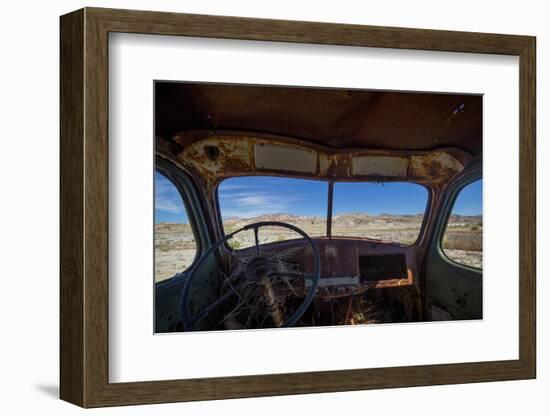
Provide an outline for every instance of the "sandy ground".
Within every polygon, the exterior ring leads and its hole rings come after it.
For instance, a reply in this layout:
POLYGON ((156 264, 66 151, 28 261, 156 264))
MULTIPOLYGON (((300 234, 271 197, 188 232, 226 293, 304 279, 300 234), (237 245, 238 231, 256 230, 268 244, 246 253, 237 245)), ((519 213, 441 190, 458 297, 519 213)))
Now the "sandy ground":
MULTIPOLYGON (((333 217, 333 236, 345 236, 366 237, 409 244, 414 243, 421 227, 422 217, 417 215, 405 216, 386 215, 372 216, 361 214, 346 214, 333 217)), ((184 224, 159 223, 155 229, 155 282, 168 279, 178 272, 183 271, 192 264, 196 253, 195 242, 190 225, 184 224)), ((478 268, 482 267, 482 220, 480 216, 470 217, 453 215, 450 219, 443 243, 443 248, 448 257, 459 263, 478 268)), ((278 221, 292 224, 303 230, 312 237, 325 235, 325 219, 320 217, 301 217, 282 214, 280 215, 269 215, 247 220, 241 219, 229 219, 224 224, 224 228, 227 233, 236 230, 249 223, 261 221, 278 221)), ((300 237, 290 229, 278 227, 261 227, 259 234, 260 243, 276 242, 300 237)), ((237 234, 228 244, 237 249, 249 247, 254 244, 254 233, 251 230, 237 234)))
POLYGON ((455 250, 449 249, 444 249, 445 254, 451 259, 461 264, 481 269, 482 267, 482 252, 480 251, 455 250))
POLYGON ((186 224, 178 224, 162 223, 155 226, 155 281, 157 282, 168 279, 178 272, 185 270, 188 266, 192 264, 196 254, 196 244, 190 226, 186 224))

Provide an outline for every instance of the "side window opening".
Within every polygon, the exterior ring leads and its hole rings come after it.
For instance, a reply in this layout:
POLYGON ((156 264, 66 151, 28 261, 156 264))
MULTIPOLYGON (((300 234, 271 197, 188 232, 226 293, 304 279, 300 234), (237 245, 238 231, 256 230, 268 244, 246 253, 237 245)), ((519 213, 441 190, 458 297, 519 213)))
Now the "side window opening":
POLYGON ((155 189, 154 230, 155 250, 155 283, 171 278, 176 274, 187 270, 194 262, 197 252, 197 246, 185 204, 180 192, 173 182, 159 171, 155 171, 154 181, 155 189))
POLYGON ((445 255, 451 260, 459 264, 482 270, 483 252, 482 240, 483 228, 482 201, 482 180, 480 179, 467 185, 459 191, 454 203, 453 208, 447 223, 442 242, 442 248, 445 255))

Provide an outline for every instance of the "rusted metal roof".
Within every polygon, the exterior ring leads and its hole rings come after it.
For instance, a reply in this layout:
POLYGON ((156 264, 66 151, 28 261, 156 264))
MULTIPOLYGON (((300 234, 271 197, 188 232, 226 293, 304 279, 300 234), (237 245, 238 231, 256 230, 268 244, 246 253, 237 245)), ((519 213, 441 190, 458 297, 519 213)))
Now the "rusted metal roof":
POLYGON ((351 148, 360 148, 394 150, 431 150, 444 147, 453 147, 467 151, 475 156, 482 153, 482 95, 398 92, 291 87, 157 82, 155 104, 156 135, 169 139, 177 134, 191 130, 236 130, 278 135, 296 138, 336 149, 351 148))

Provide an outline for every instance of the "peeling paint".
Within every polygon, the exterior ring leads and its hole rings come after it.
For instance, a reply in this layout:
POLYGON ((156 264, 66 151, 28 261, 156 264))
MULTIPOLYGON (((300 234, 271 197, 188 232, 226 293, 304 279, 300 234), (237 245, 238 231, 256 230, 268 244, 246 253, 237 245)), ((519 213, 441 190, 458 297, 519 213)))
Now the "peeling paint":
POLYGON ((208 188, 212 188, 225 178, 235 176, 262 175, 288 175, 333 180, 389 180, 412 181, 428 185, 436 185, 446 182, 452 177, 462 171, 471 159, 471 155, 454 148, 420 152, 390 151, 355 149, 336 150, 289 138, 248 133, 223 133, 192 132, 188 134, 176 136, 175 140, 183 149, 177 156, 178 160, 191 168, 207 182, 208 188))

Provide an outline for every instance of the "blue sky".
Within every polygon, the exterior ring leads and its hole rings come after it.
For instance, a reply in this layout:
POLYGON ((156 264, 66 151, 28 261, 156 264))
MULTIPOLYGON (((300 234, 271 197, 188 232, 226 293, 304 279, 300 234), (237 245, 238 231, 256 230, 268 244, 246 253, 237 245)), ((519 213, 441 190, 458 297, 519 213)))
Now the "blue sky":
POLYGON ((328 190, 326 182, 320 181, 270 177, 237 177, 228 179, 221 183, 218 189, 219 200, 222 216, 226 218, 235 217, 253 217, 265 214, 284 213, 313 216, 318 215, 326 215, 328 190))
POLYGON ((406 214, 419 214, 425 212, 428 199, 428 191, 423 186, 411 183, 397 183, 347 182, 342 182, 334 184, 333 215, 348 213, 366 213, 371 215, 388 214, 393 214, 397 215, 406 214))
MULTIPOLYGON (((223 218, 237 217, 242 218, 254 217, 266 214, 285 213, 307 216, 326 216, 328 183, 321 181, 271 177, 238 177, 225 180, 219 186, 219 201, 223 218)), ((409 183, 341 183, 335 183, 333 209, 334 215, 346 213, 364 213, 375 215, 383 213, 399 215, 424 213, 429 193, 423 186, 409 183)), ((177 191, 170 182, 159 173, 155 173, 155 222, 189 222, 180 197, 177 191)), ((458 198, 453 212, 462 215, 477 215, 481 213, 481 180, 465 188, 458 198)))
POLYGON ((463 188, 455 201, 452 213, 462 215, 482 215, 482 180, 477 181, 472 183, 463 188))
POLYGON ((188 218, 179 192, 169 180, 161 174, 155 171, 155 223, 165 222, 188 223, 188 218))

